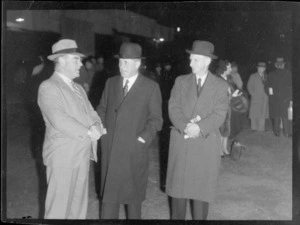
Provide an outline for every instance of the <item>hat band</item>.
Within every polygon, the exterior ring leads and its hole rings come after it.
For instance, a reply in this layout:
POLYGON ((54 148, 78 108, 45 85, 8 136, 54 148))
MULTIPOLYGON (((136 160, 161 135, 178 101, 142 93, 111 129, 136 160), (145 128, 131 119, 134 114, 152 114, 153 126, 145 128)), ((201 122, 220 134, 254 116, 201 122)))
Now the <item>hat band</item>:
POLYGON ((68 48, 70 49, 65 49, 54 52, 53 54, 66 54, 75 53, 79 53, 77 48, 68 48))

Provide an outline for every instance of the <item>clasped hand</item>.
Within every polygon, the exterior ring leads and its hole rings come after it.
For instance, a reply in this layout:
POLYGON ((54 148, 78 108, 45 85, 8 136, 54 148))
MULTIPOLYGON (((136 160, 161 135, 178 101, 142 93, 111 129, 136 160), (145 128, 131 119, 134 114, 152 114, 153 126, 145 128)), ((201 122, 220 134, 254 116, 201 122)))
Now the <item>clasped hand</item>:
POLYGON ((88 134, 92 140, 99 140, 102 135, 106 133, 106 129, 104 129, 102 124, 98 125, 95 124, 93 125, 89 128, 88 134))
POLYGON ((190 138, 196 138, 198 137, 200 133, 200 129, 198 125, 195 123, 191 122, 187 124, 187 126, 184 131, 190 138))

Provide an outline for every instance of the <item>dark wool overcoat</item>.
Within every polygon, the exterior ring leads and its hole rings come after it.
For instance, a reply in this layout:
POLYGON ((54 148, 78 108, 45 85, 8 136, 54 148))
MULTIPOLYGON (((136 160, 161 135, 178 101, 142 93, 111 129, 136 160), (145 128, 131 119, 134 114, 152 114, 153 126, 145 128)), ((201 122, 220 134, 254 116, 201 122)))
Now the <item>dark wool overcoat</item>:
POLYGON ((99 105, 97 111, 103 122, 107 130, 107 134, 101 137, 101 189, 102 201, 123 204, 127 204, 140 202, 145 199, 148 176, 149 158, 149 153, 148 149, 149 145, 162 126, 162 102, 159 84, 139 74, 137 79, 124 99, 123 94, 123 79, 120 75, 108 79, 99 105), (137 140, 139 136, 147 142, 144 144, 137 140))
POLYGON ((287 110, 292 99, 292 76, 290 71, 286 69, 277 69, 275 70, 269 74, 266 84, 266 92, 268 93, 269 99, 269 114, 270 118, 281 117, 287 118, 287 110), (270 95, 269 91, 269 87, 273 89, 273 95, 270 95))

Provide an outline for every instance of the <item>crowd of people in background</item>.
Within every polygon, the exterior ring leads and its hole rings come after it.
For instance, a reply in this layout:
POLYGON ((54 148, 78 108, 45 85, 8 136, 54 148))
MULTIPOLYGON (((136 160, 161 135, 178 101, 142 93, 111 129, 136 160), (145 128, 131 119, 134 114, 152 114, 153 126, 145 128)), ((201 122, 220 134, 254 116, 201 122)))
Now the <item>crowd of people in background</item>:
MULTIPOLYGON (((252 132, 266 132, 268 119, 272 125, 273 134, 278 137, 282 130, 285 137, 292 137, 292 89, 291 72, 287 69, 285 60, 281 57, 277 58, 274 64, 276 69, 267 73, 268 70, 266 62, 256 62, 256 73, 241 76, 239 72, 239 66, 237 62, 221 59, 216 60, 213 54, 207 55, 202 52, 197 52, 197 46, 193 46, 193 50, 188 53, 191 54, 191 68, 196 71, 198 66, 195 62, 194 55, 198 56, 207 56, 211 60, 206 64, 207 70, 213 58, 217 63, 216 70, 210 72, 220 81, 227 84, 228 88, 227 92, 229 103, 229 107, 226 111, 225 121, 222 124, 219 129, 221 136, 222 149, 220 153, 222 157, 230 155, 232 143, 236 143, 238 136, 247 126, 249 117, 252 132)), ((46 171, 42 161, 41 151, 44 138, 45 127, 42 115, 37 101, 39 88, 42 82, 48 79, 52 74, 54 70, 53 64, 43 56, 39 56, 35 66, 29 69, 25 67, 24 62, 22 62, 15 75, 14 82, 21 96, 26 103, 30 115, 32 130, 32 146, 33 154, 37 159, 37 168, 40 174, 40 178, 41 185, 46 185, 45 175, 46 171)), ((170 145, 170 135, 173 125, 170 116, 175 112, 170 112, 170 98, 176 106, 178 100, 176 96, 183 94, 178 92, 180 86, 177 77, 181 75, 176 69, 177 67, 171 61, 159 62, 151 62, 152 67, 148 66, 150 62, 140 56, 141 62, 137 72, 157 83, 161 93, 162 109, 162 117, 163 121, 160 133, 160 158, 162 167, 161 178, 161 185, 164 190, 166 186, 166 174, 168 162, 170 145)), ((99 107, 100 100, 104 98, 108 101, 107 96, 102 97, 106 86, 107 80, 121 73, 115 73, 115 68, 108 68, 102 53, 95 56, 85 56, 82 61, 82 66, 79 75, 73 81, 82 86, 94 111, 99 107)), ((96 194, 100 193, 101 162, 94 163, 96 194)), ((101 148, 98 144, 97 159, 101 158, 101 148)), ((175 113, 173 120, 177 119, 175 113)), ((102 107, 107 106, 102 102, 102 107)), ((206 61, 201 58, 204 64, 206 61)), ((192 127, 194 122, 190 122, 192 127)))

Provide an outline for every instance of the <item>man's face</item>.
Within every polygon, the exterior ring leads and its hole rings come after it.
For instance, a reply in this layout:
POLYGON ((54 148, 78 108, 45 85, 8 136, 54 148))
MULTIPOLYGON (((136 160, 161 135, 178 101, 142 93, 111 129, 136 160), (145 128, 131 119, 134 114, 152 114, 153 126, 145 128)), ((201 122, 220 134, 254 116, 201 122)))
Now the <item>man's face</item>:
POLYGON ((263 73, 265 71, 265 67, 259 67, 257 68, 259 73, 263 73))
POLYGON ((201 55, 191 54, 190 57, 190 67, 192 68, 192 72, 195 74, 202 74, 206 72, 211 61, 211 59, 209 57, 201 55))
POLYGON ((140 59, 119 59, 119 66, 120 72, 122 77, 127 78, 131 77, 137 74, 138 74, 138 70, 141 64, 141 63, 140 59))
POLYGON ((65 74, 66 75, 71 79, 73 79, 80 76, 80 72, 79 71, 82 64, 80 56, 76 55, 69 54, 62 56, 62 64, 61 64, 64 70, 65 74))

